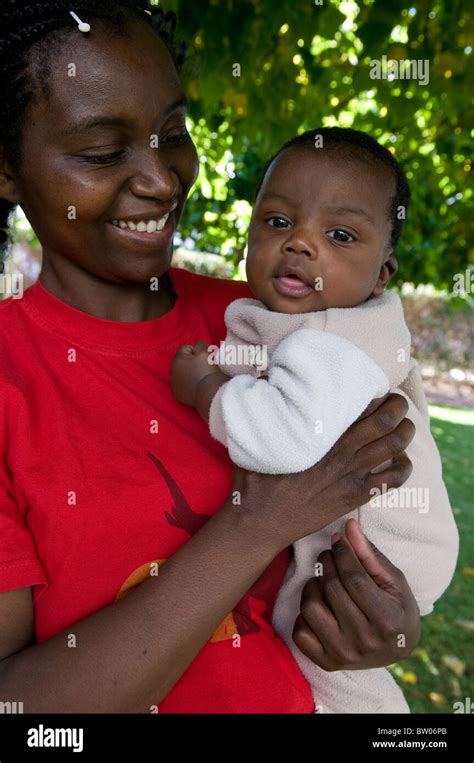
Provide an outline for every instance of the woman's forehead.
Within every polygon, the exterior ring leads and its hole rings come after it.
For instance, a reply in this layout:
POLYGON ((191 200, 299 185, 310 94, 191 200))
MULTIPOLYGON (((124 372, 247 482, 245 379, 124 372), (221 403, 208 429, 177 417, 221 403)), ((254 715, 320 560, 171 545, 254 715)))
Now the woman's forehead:
POLYGON ((182 93, 180 79, 170 53, 158 35, 141 23, 130 24, 125 35, 112 34, 100 24, 95 25, 91 19, 92 32, 87 35, 77 34, 77 39, 69 33, 55 58, 49 73, 48 92, 48 102, 43 104, 45 113, 57 120, 70 122, 92 113, 123 113, 150 109, 158 113, 167 109, 182 93))

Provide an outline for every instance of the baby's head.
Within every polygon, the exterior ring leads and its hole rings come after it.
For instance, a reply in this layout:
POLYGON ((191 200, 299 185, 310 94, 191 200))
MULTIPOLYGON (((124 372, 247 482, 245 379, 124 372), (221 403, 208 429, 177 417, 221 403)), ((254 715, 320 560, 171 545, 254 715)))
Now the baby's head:
POLYGON ((247 275, 253 294, 271 310, 284 313, 314 312, 333 307, 353 307, 382 292, 398 267, 394 251, 401 234, 410 194, 406 177, 391 153, 365 133, 345 128, 322 128, 309 131, 287 142, 268 163, 257 193, 249 231, 247 275))

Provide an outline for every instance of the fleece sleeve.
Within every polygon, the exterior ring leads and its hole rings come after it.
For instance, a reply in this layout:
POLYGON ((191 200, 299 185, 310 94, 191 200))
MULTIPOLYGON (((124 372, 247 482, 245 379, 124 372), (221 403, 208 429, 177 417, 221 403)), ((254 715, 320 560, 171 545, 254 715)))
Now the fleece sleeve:
POLYGON ((231 459, 243 468, 263 473, 284 474, 300 472, 317 463, 330 449, 344 432, 358 417, 372 400, 387 393, 390 387, 387 377, 368 355, 344 338, 312 329, 301 329, 286 337, 274 351, 268 371, 268 379, 258 379, 245 373, 233 378, 221 388, 213 400, 210 411, 210 430, 212 435, 228 448, 231 459))

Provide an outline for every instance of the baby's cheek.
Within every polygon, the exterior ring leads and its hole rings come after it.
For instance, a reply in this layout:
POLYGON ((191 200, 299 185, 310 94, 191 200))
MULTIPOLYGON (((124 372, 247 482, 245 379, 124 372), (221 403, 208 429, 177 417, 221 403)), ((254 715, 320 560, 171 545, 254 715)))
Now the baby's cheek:
POLYGON ((274 264, 271 257, 266 258, 259 254, 253 258, 252 262, 247 266, 247 277, 250 288, 254 296, 258 299, 262 299, 271 285, 271 281, 274 268, 274 264))

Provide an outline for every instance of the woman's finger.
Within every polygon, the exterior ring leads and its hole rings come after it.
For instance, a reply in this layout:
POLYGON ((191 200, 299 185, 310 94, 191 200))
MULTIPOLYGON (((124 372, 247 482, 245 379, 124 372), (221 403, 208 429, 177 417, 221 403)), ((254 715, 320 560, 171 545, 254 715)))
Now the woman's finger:
POLYGON ((399 569, 372 543, 368 539, 362 531, 355 519, 350 519, 346 524, 345 529, 346 535, 353 549, 364 568, 372 578, 379 588, 390 591, 399 590, 400 584, 405 578, 399 569))
POLYGON ((386 461, 403 453, 411 442, 415 434, 415 426, 411 420, 404 418, 395 428, 385 435, 361 448, 354 456, 354 468, 362 473, 369 471, 386 461))
POLYGON ((405 453, 393 457, 390 464, 384 469, 375 473, 367 475, 366 480, 366 487, 368 488, 370 496, 374 497, 374 488, 388 490, 401 487, 409 478, 413 470, 413 464, 405 453))
MULTIPOLYGON (((344 436, 344 441, 349 453, 355 458, 360 450, 390 433, 396 428, 405 417, 408 410, 408 404, 403 396, 392 393, 387 398, 377 409, 369 415, 355 422, 347 431, 344 436)), ((380 463, 384 460, 383 458, 378 462, 380 463)), ((373 466, 377 466, 376 462, 373 466)))
POLYGON ((373 399, 371 402, 358 418, 356 421, 360 420, 360 419, 368 417, 372 412, 379 408, 382 404, 388 397, 389 393, 379 398, 373 399))
POLYGON ((321 642, 317 636, 300 613, 295 622, 292 635, 293 640, 298 649, 309 659, 324 670, 330 670, 329 658, 325 651, 321 642))
POLYGON ((340 630, 358 632, 366 626, 368 621, 366 617, 348 593, 341 581, 337 567, 335 562, 333 553, 329 550, 326 550, 318 556, 318 561, 322 566, 322 573, 319 578, 322 595, 327 601, 338 623, 340 630))
POLYGON ((318 638, 327 652, 341 639, 341 635, 338 623, 333 613, 324 600, 318 579, 313 577, 305 585, 302 592, 300 608, 301 615, 309 626, 318 637, 318 638))
MULTIPOLYGON (((364 470, 353 471, 339 478, 336 488, 336 505, 342 507, 338 515, 341 516, 356 508, 364 505, 369 502, 374 495, 374 490, 397 488, 404 484, 412 472, 412 463, 405 453, 391 459, 391 464, 381 471, 373 474, 364 470)), ((332 513, 332 521, 336 517, 332 513)))
POLYGON ((382 621, 394 603, 392 598, 378 586, 362 565, 350 543, 346 537, 342 536, 333 546, 333 556, 342 585, 350 597, 357 606, 366 616, 371 623, 378 623, 382 621))

